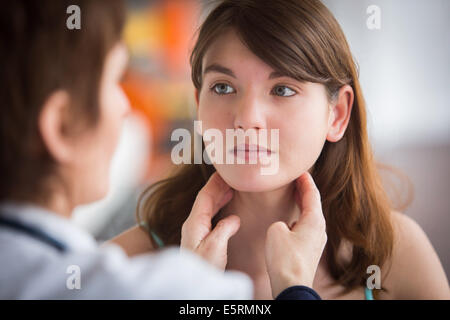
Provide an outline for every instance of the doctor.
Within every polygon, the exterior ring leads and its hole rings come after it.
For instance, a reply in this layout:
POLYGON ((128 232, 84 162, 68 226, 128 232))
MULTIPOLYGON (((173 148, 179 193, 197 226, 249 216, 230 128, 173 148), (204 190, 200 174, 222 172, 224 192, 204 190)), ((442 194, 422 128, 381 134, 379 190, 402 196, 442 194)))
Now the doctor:
MULTIPOLYGON (((101 199, 107 192, 110 162, 117 143, 122 121, 130 108, 119 83, 129 57, 120 37, 124 20, 123 2, 110 0, 30 1, 19 0, 2 4, 0 41, 2 69, 0 75, 1 118, 0 123, 0 299, 252 299, 252 282, 246 275, 236 272, 224 272, 228 239, 237 231, 236 224, 224 221, 211 231, 208 222, 229 199, 228 187, 216 173, 199 194, 183 231, 183 250, 172 248, 159 253, 129 258, 119 246, 112 244, 99 248, 93 237, 70 223, 71 213, 76 206, 101 199), (67 7, 77 4, 82 12, 81 28, 72 30, 67 27, 67 7)), ((304 213, 293 228, 281 223, 274 224, 267 234, 266 254, 272 257, 268 266, 274 299, 321 299, 310 287, 326 241, 325 226, 318 193, 308 173, 298 179, 299 205, 304 213), (291 254, 295 250, 297 258, 291 261, 291 254), (304 252, 300 259, 298 252, 304 252)))

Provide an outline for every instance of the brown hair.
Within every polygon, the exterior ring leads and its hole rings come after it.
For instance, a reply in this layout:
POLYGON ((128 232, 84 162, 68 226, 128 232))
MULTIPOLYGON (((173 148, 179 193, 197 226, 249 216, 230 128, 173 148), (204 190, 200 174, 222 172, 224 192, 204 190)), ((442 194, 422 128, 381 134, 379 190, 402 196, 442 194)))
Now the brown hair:
POLYGON ((0 59, 2 67, 0 74, 0 98, 2 105, 0 121, 0 200, 43 200, 49 193, 43 181, 54 172, 54 164, 41 139, 38 129, 38 119, 42 106, 51 93, 60 89, 68 92, 71 99, 71 117, 78 123, 94 125, 99 117, 99 87, 105 59, 108 52, 120 39, 125 17, 122 0, 60 0, 22 1, 3 2, 0 17, 0 59), (71 14, 66 12, 70 5, 77 5, 81 12, 81 29, 70 30, 65 24, 71 14))
MULTIPOLYGON (((342 86, 347 84, 352 87, 355 97, 348 128, 340 141, 333 143, 326 141, 322 151, 311 172, 322 197, 322 204, 327 226, 328 241, 324 252, 331 276, 348 290, 364 284, 368 276, 366 270, 369 265, 383 266, 393 249, 393 230, 390 219, 391 205, 382 186, 372 154, 367 132, 365 103, 358 78, 358 72, 344 34, 331 12, 319 0, 275 0, 269 1, 247 0, 224 0, 212 11, 199 29, 198 38, 191 56, 192 80, 197 90, 202 90, 202 60, 211 43, 227 28, 234 28, 243 42, 251 51, 275 70, 298 80, 324 84, 330 100, 334 99, 342 86), (344 261, 337 255, 343 239, 352 244, 352 255, 350 261, 344 261)), ((183 165, 172 176, 149 187, 140 197, 137 218, 146 220, 151 230, 156 232, 166 244, 180 244, 181 226, 189 214, 197 194, 215 170, 212 165, 202 164, 183 165)))

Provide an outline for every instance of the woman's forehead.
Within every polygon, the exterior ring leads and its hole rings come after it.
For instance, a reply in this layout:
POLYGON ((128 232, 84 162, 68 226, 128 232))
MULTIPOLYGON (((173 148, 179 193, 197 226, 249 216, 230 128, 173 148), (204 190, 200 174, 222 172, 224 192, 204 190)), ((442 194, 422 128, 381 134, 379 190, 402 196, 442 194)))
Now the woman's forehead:
MULTIPOLYGON (((244 72, 249 69, 269 75, 275 71, 274 69, 267 64, 251 51, 242 41, 233 29, 230 29, 223 33, 214 40, 206 51, 203 60, 203 68, 202 72, 205 76, 205 71, 211 70, 211 66, 218 66, 230 70, 235 74, 244 72)), ((212 68, 217 70, 218 68, 212 68)))

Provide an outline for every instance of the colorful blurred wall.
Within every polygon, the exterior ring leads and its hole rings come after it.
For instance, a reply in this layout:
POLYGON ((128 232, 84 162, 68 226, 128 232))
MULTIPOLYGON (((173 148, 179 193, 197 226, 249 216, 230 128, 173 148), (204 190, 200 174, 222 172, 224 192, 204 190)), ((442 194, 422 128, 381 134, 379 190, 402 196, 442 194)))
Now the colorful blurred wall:
POLYGON ((194 35, 201 9, 200 2, 193 0, 152 1, 144 0, 129 0, 128 21, 124 33, 124 37, 131 54, 130 66, 123 83, 124 88, 130 100, 133 110, 139 113, 147 123, 153 139, 153 145, 147 175, 143 177, 146 181, 158 179, 167 172, 168 168, 171 164, 170 157, 170 135, 174 128, 189 127, 189 121, 195 109, 193 102, 193 87, 190 80, 189 53, 194 42, 194 35))

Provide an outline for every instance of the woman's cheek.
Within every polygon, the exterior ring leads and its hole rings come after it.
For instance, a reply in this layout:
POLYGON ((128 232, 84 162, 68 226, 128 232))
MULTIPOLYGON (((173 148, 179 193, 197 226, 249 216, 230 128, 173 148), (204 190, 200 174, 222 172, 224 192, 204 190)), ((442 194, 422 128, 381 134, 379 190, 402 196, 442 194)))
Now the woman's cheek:
POLYGON ((298 120, 295 125, 292 123, 286 126, 280 130, 280 168, 297 172, 303 172, 313 166, 319 156, 323 146, 322 135, 320 128, 315 127, 314 123, 298 120))
MULTIPOLYGON (((208 129, 218 129, 220 130, 226 127, 224 123, 224 115, 221 111, 222 109, 215 106, 205 107, 201 106, 199 109, 198 120, 201 121, 202 130, 204 131, 208 129)), ((228 127, 231 128, 233 127, 228 127)))

